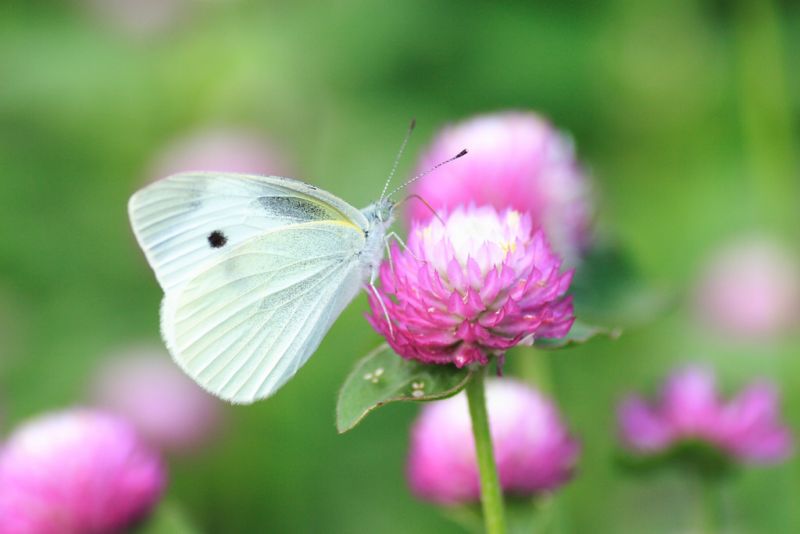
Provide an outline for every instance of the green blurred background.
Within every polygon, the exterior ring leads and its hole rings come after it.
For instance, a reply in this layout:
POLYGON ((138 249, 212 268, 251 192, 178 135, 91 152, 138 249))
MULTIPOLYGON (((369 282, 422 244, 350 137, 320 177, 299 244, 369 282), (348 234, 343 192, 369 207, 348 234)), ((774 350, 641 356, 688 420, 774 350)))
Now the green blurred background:
MULTIPOLYGON (((90 8, 90 1, 37 2, 6 0, 0 6, 0 420, 5 433, 26 416, 84 401, 91 370, 111 351, 134 342, 158 342, 158 309, 161 293, 132 236, 125 213, 128 196, 146 182, 153 160, 172 140, 210 126, 242 126, 271 138, 294 165, 296 175, 363 207, 377 197, 410 117, 419 121, 400 174, 409 174, 418 154, 441 125, 476 113, 511 108, 536 109, 574 137, 579 156, 594 176, 601 228, 621 239, 648 277, 684 293, 712 248, 741 234, 759 230, 796 247, 800 231, 797 141, 800 40, 800 6, 792 2, 707 0, 551 2, 362 1, 315 2, 210 0, 183 3, 161 28, 133 29, 90 8)), ((380 342, 363 318, 367 303, 363 295, 342 315, 312 361, 275 397, 250 407, 226 407, 227 422, 213 447, 189 457, 170 459, 169 501, 181 507, 201 532, 461 532, 432 506, 415 501, 405 486, 403 468, 414 405, 392 406, 372 416, 348 435, 338 436, 334 428, 335 393, 355 360, 380 342)), ((680 298, 678 306, 652 325, 627 331, 622 338, 543 356, 552 373, 552 391, 585 447, 578 475, 558 496, 558 528, 563 532, 686 532, 696 511, 682 479, 667 474, 644 482, 626 477, 614 468, 614 405, 626 390, 650 388, 679 361, 713 363, 729 391, 757 375, 775 378, 784 393, 784 410, 792 428, 800 428, 800 351, 797 336, 756 344, 734 342, 703 332, 680 298)), ((729 532, 800 532, 800 460, 745 472, 726 487, 726 512, 738 525, 729 532)), ((510 354, 510 373, 527 372, 510 354)))

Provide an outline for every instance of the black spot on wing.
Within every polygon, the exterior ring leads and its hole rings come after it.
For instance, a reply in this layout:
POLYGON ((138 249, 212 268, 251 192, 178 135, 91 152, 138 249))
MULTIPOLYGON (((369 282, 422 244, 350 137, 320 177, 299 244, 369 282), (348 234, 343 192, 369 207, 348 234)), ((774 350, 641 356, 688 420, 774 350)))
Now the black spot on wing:
POLYGON ((215 230, 209 234, 207 238, 210 246, 213 248, 221 248, 226 244, 228 240, 226 236, 220 230, 215 230))
POLYGON ((270 215, 306 221, 307 220, 329 220, 335 218, 335 214, 327 210, 319 204, 302 198, 294 197, 275 196, 273 197, 260 197, 258 201, 262 208, 270 215))

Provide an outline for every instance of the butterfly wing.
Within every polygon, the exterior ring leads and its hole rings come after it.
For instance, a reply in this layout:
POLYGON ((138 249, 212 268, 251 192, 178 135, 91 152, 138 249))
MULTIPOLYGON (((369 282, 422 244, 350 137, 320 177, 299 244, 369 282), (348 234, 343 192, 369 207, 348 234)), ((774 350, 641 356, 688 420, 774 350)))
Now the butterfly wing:
POLYGON ((270 230, 293 224, 315 221, 343 221, 367 230, 368 224, 362 213, 340 199, 311 185, 287 178, 224 173, 184 173, 171 176, 149 185, 133 195, 129 203, 129 214, 136 237, 165 292, 176 289, 202 270, 204 266, 227 255, 228 251, 250 239, 270 230))
POLYGON ((165 293, 161 315, 162 333, 175 361, 202 386, 221 397, 236 402, 250 402, 270 395, 292 376, 316 349, 326 331, 359 289, 362 276, 357 257, 363 250, 367 220, 363 214, 339 198, 305 183, 287 178, 223 173, 183 173, 155 182, 136 193, 128 203, 133 230, 165 293))
POLYGON ((364 246, 364 233, 352 224, 338 222, 322 221, 287 226, 248 240, 186 282, 178 292, 168 292, 162 306, 162 332, 175 361, 200 385, 221 398, 238 403, 249 403, 271 395, 299 369, 316 349, 335 319, 358 292, 362 282, 362 271, 356 258, 364 246))

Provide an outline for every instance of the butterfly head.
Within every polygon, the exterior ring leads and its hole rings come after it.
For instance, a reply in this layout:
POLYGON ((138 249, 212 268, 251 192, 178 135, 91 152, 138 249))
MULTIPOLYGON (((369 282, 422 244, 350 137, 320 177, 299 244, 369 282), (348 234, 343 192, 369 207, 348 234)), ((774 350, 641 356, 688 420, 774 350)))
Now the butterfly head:
POLYGON ((369 222, 371 227, 380 226, 384 228, 388 228, 394 220, 394 211, 397 204, 394 200, 387 198, 383 198, 365 208, 363 213, 369 222))

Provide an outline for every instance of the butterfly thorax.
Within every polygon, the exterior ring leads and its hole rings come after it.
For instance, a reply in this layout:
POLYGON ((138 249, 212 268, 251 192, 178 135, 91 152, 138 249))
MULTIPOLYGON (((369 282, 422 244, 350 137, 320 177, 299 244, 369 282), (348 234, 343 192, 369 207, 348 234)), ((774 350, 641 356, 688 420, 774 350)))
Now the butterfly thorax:
POLYGON ((363 267, 365 277, 372 276, 376 271, 383 257, 385 246, 385 239, 388 229, 391 225, 394 219, 394 211, 395 203, 389 199, 383 199, 370 205, 361 211, 369 223, 368 228, 365 232, 366 242, 363 252, 361 254, 361 263, 363 267))

